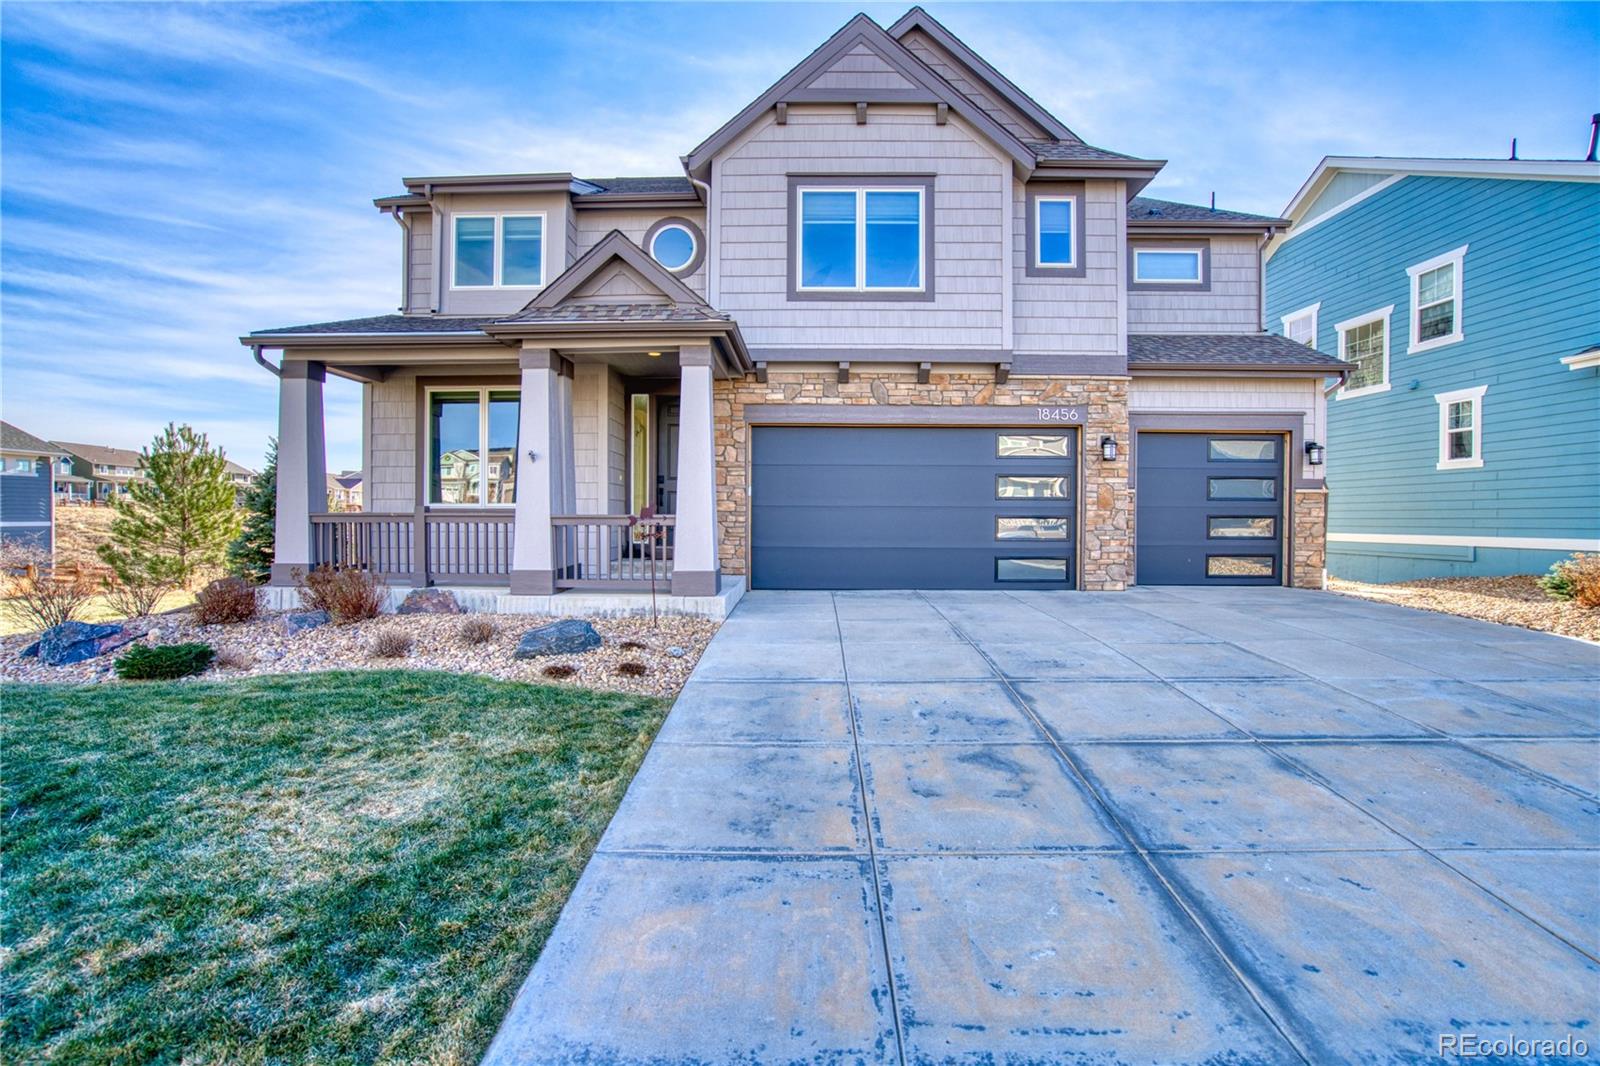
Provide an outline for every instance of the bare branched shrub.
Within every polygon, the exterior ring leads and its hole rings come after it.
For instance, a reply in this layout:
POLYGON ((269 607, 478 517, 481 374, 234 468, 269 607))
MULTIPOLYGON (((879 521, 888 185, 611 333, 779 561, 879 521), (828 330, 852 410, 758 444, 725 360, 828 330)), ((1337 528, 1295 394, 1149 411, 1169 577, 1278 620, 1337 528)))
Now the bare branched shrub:
POLYGON ((402 658, 409 654, 414 644, 413 638, 403 630, 391 627, 380 630, 374 634, 369 647, 370 654, 375 658, 393 659, 402 658))
POLYGON ((484 644, 494 639, 498 632, 498 628, 494 622, 488 619, 469 617, 461 621, 457 627, 456 636, 461 643, 471 646, 484 644))
POLYGON ((9 580, 8 596, 4 602, 6 611, 15 623, 27 630, 42 630, 80 618, 93 595, 93 587, 77 575, 59 575, 47 569, 35 568, 9 580))
POLYGON ((1577 554, 1565 564, 1574 601, 1586 609, 1600 608, 1600 554, 1577 554))
POLYGON ((302 601, 307 610, 326 610, 333 622, 346 624, 378 617, 386 598, 387 588, 381 580, 367 571, 355 569, 335 570, 325 564, 304 575, 300 591, 302 601))
POLYGON ((156 580, 137 580, 127 584, 111 576, 106 576, 101 578, 101 585, 107 604, 115 614, 127 618, 143 618, 153 613, 162 598, 171 587, 167 582, 156 580))
POLYGON ((207 625, 234 624, 245 622, 255 617, 259 612, 264 594, 262 589, 238 577, 227 577, 210 582, 197 594, 192 616, 196 623, 207 625))
POLYGON ((578 672, 577 668, 565 663, 554 663, 544 667, 540 672, 544 677, 558 680, 574 677, 578 672))

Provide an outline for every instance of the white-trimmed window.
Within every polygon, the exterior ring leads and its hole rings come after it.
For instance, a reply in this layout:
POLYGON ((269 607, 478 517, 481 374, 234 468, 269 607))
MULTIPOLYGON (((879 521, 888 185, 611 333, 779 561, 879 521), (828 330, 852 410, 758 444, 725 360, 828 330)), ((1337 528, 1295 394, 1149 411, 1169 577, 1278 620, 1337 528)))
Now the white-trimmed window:
POLYGON ((695 236, 687 226, 675 223, 663 226, 653 234, 648 251, 655 261, 670 271, 679 272, 695 261, 698 250, 698 243, 695 236))
POLYGON ((1462 340, 1462 286, 1464 258, 1469 246, 1463 246, 1408 268, 1407 272, 1410 277, 1411 312, 1408 354, 1426 351, 1462 340))
POLYGON ((436 506, 508 506, 515 502, 521 391, 515 388, 428 388, 425 451, 428 486, 428 504, 436 506))
POLYGON ((1195 247, 1140 246, 1133 249, 1134 263, 1134 282, 1141 284, 1180 285, 1200 285, 1204 283, 1204 258, 1202 249, 1195 247))
POLYGON ((1282 317, 1283 334, 1286 338, 1313 348, 1317 347, 1318 318, 1320 306, 1320 302, 1282 317))
POLYGON ((1339 340, 1339 358, 1353 366, 1338 394, 1340 399, 1389 390, 1390 334, 1393 304, 1372 313, 1338 323, 1335 327, 1339 340))
POLYGON ((504 214, 461 214, 452 217, 451 288, 509 289, 531 289, 543 286, 545 275, 545 215, 541 213, 508 213, 504 214))
POLYGON ((1437 394, 1435 398, 1439 406, 1439 457, 1437 468, 1441 470, 1479 468, 1483 466, 1482 449, 1482 408, 1487 385, 1437 394))
POLYGON ((853 187, 799 187, 799 221, 796 247, 798 291, 881 292, 923 292, 925 285, 925 190, 922 186, 853 187))
POLYGON ((1035 246, 1033 250, 1034 265, 1039 267, 1076 268, 1074 229, 1078 197, 1070 195, 1040 195, 1033 200, 1035 246))

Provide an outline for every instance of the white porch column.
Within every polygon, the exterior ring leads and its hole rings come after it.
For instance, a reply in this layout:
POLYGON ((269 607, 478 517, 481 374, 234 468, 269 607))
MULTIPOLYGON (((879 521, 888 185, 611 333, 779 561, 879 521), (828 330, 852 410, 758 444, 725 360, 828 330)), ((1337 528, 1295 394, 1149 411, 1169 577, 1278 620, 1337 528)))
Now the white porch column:
POLYGON ((549 595, 555 592, 551 517, 559 506, 563 490, 560 421, 560 387, 558 383, 558 356, 548 348, 523 347, 520 355, 521 385, 512 571, 510 578, 510 593, 521 595, 549 595))
POLYGON ((708 345, 682 347, 679 354, 681 384, 674 565, 671 590, 674 595, 700 596, 715 595, 719 588, 718 525, 716 509, 712 374, 712 351, 708 345))
POLYGON ((327 496, 323 394, 325 364, 316 361, 284 360, 280 375, 280 402, 278 434, 274 560, 270 580, 272 585, 294 585, 293 570, 308 571, 313 563, 310 515, 327 511, 327 496))

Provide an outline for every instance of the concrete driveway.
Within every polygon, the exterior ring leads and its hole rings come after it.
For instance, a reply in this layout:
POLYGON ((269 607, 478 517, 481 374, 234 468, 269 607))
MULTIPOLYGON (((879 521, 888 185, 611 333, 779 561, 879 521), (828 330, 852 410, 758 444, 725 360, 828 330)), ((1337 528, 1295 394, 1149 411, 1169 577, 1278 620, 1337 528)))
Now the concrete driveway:
POLYGON ((1600 1058, 1600 648, 1561 638, 1303 590, 1140 589, 1126 593, 752 593, 730 617, 684 690, 486 1058, 488 1063, 1395 1063, 1437 1060, 1442 1033, 1464 1042, 1577 1039, 1566 1062, 1600 1058))

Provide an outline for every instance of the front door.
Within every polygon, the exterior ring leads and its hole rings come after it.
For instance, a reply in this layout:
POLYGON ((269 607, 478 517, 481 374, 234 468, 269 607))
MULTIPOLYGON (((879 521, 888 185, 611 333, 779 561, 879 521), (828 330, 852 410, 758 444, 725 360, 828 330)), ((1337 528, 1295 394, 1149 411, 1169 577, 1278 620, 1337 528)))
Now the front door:
POLYGON ((656 456, 656 510, 658 514, 675 514, 679 440, 679 400, 675 398, 663 398, 658 401, 656 456))

